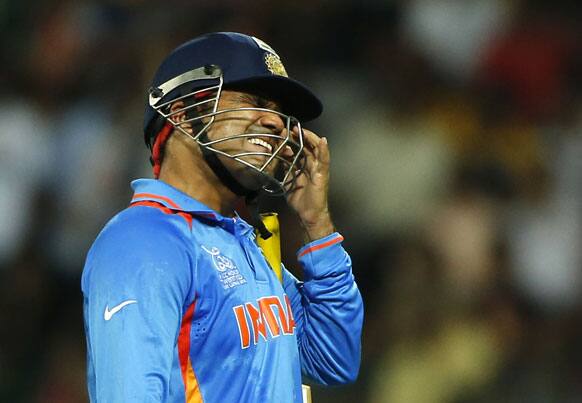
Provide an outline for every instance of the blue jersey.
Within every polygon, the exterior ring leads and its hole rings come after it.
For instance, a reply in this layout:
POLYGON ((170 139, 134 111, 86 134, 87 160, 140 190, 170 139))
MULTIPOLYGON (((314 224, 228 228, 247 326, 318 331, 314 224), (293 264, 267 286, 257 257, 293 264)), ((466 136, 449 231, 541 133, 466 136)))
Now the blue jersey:
POLYGON ((88 386, 91 402, 182 402, 301 402, 302 374, 312 381, 323 384, 339 384, 355 380, 359 369, 363 304, 351 271, 350 258, 341 245, 342 237, 336 233, 306 245, 297 253, 304 270, 304 282, 299 281, 283 267, 283 283, 279 282, 256 244, 252 227, 239 217, 225 217, 161 181, 140 179, 132 183, 135 191, 130 207, 116 215, 104 228, 89 251, 82 277, 85 325, 88 353, 88 386))

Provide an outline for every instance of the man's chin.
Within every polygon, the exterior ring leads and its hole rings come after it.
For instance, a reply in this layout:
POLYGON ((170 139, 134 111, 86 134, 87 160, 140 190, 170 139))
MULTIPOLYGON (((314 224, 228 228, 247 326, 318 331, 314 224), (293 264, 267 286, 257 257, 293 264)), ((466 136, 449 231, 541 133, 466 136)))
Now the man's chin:
POLYGON ((229 160, 224 159, 223 163, 230 173, 237 181, 241 185, 245 188, 251 191, 257 191, 266 186, 273 185, 272 172, 271 166, 267 166, 264 173, 259 171, 263 163, 264 165, 264 160, 262 157, 260 162, 257 157, 250 157, 244 161, 254 166, 252 167, 248 166, 240 162, 231 159, 229 160))
POLYGON ((264 186, 269 184, 270 182, 269 178, 266 173, 262 173, 257 170, 250 167, 244 166, 239 172, 237 180, 246 188, 250 190, 255 191, 260 190, 264 186))

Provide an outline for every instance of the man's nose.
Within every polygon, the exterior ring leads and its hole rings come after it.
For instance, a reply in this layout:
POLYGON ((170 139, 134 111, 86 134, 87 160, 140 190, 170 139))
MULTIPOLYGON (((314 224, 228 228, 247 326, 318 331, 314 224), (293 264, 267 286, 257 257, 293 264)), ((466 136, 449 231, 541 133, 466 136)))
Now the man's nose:
POLYGON ((257 122, 260 126, 268 129, 275 134, 280 134, 285 127, 282 117, 274 113, 268 112, 262 112, 257 122))

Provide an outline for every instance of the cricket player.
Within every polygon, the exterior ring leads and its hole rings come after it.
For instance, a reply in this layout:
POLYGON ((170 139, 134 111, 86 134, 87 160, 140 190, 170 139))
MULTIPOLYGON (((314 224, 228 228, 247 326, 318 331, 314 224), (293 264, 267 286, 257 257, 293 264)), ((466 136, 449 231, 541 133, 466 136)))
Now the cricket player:
POLYGON ((328 385, 354 382, 359 371, 363 314, 362 300, 352 274, 350 258, 342 246, 343 237, 335 231, 328 208, 329 152, 327 140, 302 127, 301 122, 316 118, 322 111, 321 102, 307 87, 288 77, 281 59, 271 47, 257 38, 236 33, 213 33, 189 41, 173 51, 158 68, 147 96, 144 126, 145 140, 151 151, 154 179, 134 180, 132 202, 103 228, 87 255, 82 280, 88 361, 88 388, 91 401, 108 403, 185 402, 302 402, 301 381, 328 385), (303 282, 282 267, 282 282, 277 278, 257 244, 254 226, 260 229, 260 236, 267 239, 270 233, 257 218, 256 199, 262 195, 283 195, 298 216, 305 231, 306 243, 298 252, 298 260, 303 268, 303 282), (245 199, 254 219, 248 224, 234 210, 240 198, 245 199))

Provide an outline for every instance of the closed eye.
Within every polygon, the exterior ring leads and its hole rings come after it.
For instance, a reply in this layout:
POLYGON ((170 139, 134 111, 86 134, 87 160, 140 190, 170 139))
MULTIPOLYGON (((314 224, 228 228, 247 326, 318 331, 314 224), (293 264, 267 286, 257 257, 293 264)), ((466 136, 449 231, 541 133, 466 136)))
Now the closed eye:
POLYGON ((271 109, 277 111, 280 109, 277 104, 263 97, 256 95, 245 93, 239 93, 236 100, 244 104, 248 104, 252 107, 256 107, 260 108, 271 109))
POLYGON ((238 93, 234 99, 235 102, 243 103, 244 104, 248 104, 252 106, 256 106, 256 97, 249 94, 242 93, 238 93))

